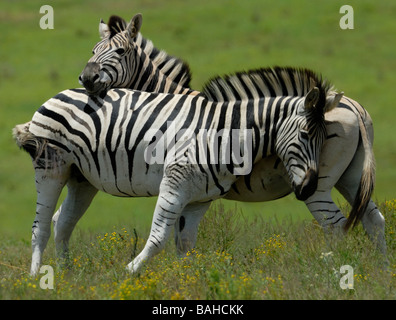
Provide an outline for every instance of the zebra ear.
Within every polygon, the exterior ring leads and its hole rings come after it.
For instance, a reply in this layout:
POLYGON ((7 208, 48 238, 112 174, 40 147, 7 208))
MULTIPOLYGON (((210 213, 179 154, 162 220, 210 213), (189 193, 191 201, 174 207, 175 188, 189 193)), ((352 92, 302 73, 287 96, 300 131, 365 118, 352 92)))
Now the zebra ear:
POLYGON ((325 112, 327 112, 338 106, 338 105, 344 94, 344 92, 340 92, 342 93, 336 93, 332 94, 326 98, 326 101, 325 112))
POLYGON ((317 87, 313 87, 306 95, 304 104, 305 110, 309 111, 310 110, 315 107, 319 100, 319 88, 317 87))
POLYGON ((130 37, 133 38, 138 34, 142 25, 142 15, 139 13, 133 17, 127 26, 126 29, 130 37))
POLYGON ((108 37, 110 33, 108 25, 105 23, 104 23, 103 19, 101 19, 99 25, 99 34, 102 40, 108 37))

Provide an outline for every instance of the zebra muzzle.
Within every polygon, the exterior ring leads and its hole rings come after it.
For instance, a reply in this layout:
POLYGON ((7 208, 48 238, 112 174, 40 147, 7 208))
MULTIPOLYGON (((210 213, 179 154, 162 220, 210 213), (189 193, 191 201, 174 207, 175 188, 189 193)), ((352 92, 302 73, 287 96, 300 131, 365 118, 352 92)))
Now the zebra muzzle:
POLYGON ((103 90, 103 84, 100 80, 100 64, 95 62, 88 62, 81 74, 80 73, 79 79, 79 83, 84 86, 88 93, 98 93, 103 90))
POLYGON ((307 199, 316 191, 318 183, 318 175, 316 170, 310 169, 309 169, 306 173, 305 177, 303 181, 300 185, 296 185, 294 188, 294 192, 298 200, 304 201, 307 199))

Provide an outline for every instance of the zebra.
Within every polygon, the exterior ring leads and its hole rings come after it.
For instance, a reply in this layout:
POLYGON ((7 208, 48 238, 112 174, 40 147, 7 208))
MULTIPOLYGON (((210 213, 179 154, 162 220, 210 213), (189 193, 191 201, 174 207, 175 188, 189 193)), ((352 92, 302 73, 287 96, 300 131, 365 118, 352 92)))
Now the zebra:
MULTIPOLYGON (((143 263, 162 250, 172 228, 182 214, 186 220, 194 220, 197 228, 200 220, 212 201, 225 196, 239 176, 235 170, 242 168, 237 155, 247 143, 245 132, 249 129, 251 146, 246 162, 256 163, 274 153, 280 158, 288 174, 289 181, 297 197, 303 201, 314 193, 318 182, 317 167, 319 151, 326 135, 324 114, 335 106, 329 82, 308 69, 276 68, 253 70, 244 74, 250 86, 238 86, 219 79, 208 83, 206 90, 215 95, 219 92, 227 92, 229 99, 223 102, 210 101, 201 95, 187 95, 143 92, 126 89, 110 89, 104 98, 90 96, 84 89, 74 89, 63 91, 43 104, 35 113, 30 122, 14 127, 13 134, 18 146, 30 153, 35 171, 37 196, 36 215, 32 228, 32 255, 31 274, 37 274, 50 233, 51 219, 59 196, 64 186, 68 184, 69 192, 60 209, 59 219, 54 226, 55 249, 65 257, 69 234, 90 204, 98 190, 117 196, 132 197, 158 195, 149 236, 142 252, 127 265, 128 270, 133 273, 138 272, 143 263), (165 161, 152 163, 146 159, 147 151, 153 144, 164 147, 165 161), (217 162, 202 161, 201 151, 205 154, 218 154, 217 162), (286 83, 294 85, 294 95, 283 95, 286 83), (167 132, 168 138, 158 137, 153 132, 167 132), (219 138, 213 134, 222 130, 227 132, 219 138), (234 152, 234 147, 239 143, 244 146, 234 152), (175 126, 172 130, 167 127, 169 122, 175 126), (237 135, 231 134, 231 129, 237 129, 237 135), (231 144, 233 151, 228 150, 231 144)), ((186 228, 181 230, 179 249, 186 254, 196 242, 197 229, 186 228)))
MULTIPOLYGON (((317 190, 310 198, 304 201, 311 213, 327 233, 336 230, 347 230, 361 220, 365 229, 372 241, 376 243, 381 253, 386 254, 385 230, 385 219, 371 198, 375 181, 375 160, 372 148, 373 140, 373 127, 370 115, 357 101, 343 95, 337 106, 325 114, 326 125, 328 134, 322 148, 319 167, 319 178, 317 190), (351 215, 360 219, 347 219, 332 199, 331 191, 335 186, 352 206, 351 215)), ((162 92, 162 87, 165 91, 176 87, 163 85, 167 78, 172 81, 172 76, 158 77, 154 75, 161 71, 155 70, 166 64, 157 64, 150 53, 153 47, 151 41, 146 41, 139 33, 142 23, 140 14, 140 23, 134 23, 136 15, 127 26, 137 25, 134 38, 125 32, 127 24, 121 17, 111 16, 107 25, 102 21, 98 24, 102 40, 94 48, 94 56, 88 61, 99 64, 100 74, 107 73, 112 74, 112 81, 106 83, 106 89, 118 86, 120 82, 139 77, 127 66, 138 64, 142 60, 141 66, 147 65, 147 71, 144 67, 139 70, 148 79, 157 83, 151 83, 149 87, 154 88, 154 92, 162 92), (123 50, 124 56, 120 60, 116 52, 119 48, 123 50), (137 49, 140 43, 143 48, 137 49), (134 59, 137 61, 125 63, 134 59), (151 70, 152 76, 147 75, 151 70), (143 45, 147 42, 149 46, 143 45)), ((274 200, 288 195, 292 190, 289 185, 287 173, 278 157, 275 155, 265 158, 255 165, 251 173, 238 179, 224 198, 231 200, 250 202, 260 202, 274 200)), ((176 73, 178 77, 191 79, 190 69, 185 65, 175 65, 165 70, 170 74, 176 73)), ((187 228, 195 229, 194 221, 186 221, 182 215, 180 220, 175 225, 175 241, 178 243, 180 224, 187 228)), ((212 101, 223 101, 225 97, 219 92, 215 95, 203 89, 202 94, 212 101)), ((228 78, 229 83, 236 82, 246 86, 252 83, 246 83, 242 73, 228 78)), ((83 72, 84 77, 93 78, 96 73, 91 74, 87 65, 83 72)), ((293 90, 287 87, 288 94, 293 94, 293 90)), ((183 85, 187 88, 190 81, 186 81, 183 85)), ((154 50, 154 58, 159 50, 154 50)), ((199 94, 195 90, 194 95, 199 94)))
POLYGON ((136 14, 127 25, 123 18, 116 16, 111 16, 107 25, 101 20, 99 24, 99 33, 102 40, 93 47, 93 56, 88 62, 79 77, 79 81, 91 95, 105 95, 107 89, 118 87, 151 92, 176 93, 196 95, 201 93, 190 89, 191 74, 188 64, 181 60, 173 57, 154 47, 152 42, 142 37, 140 30, 142 23, 142 14, 136 14))

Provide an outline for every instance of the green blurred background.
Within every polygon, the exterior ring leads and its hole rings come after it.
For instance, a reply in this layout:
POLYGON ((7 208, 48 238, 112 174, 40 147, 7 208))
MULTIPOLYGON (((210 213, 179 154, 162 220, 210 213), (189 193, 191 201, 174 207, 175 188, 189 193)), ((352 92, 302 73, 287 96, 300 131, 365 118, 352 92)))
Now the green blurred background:
MULTIPOLYGON (((0 235, 26 240, 30 238, 30 228, 34 218, 36 198, 34 183, 34 174, 29 156, 18 150, 11 136, 11 129, 16 125, 30 120, 34 112, 42 103, 62 90, 79 86, 77 78, 90 57, 93 46, 99 40, 98 25, 100 18, 107 20, 111 14, 119 14, 127 20, 140 11, 143 15, 142 34, 153 41, 157 47, 186 60, 190 65, 193 75, 192 88, 199 90, 207 80, 215 75, 274 65, 308 67, 320 72, 348 96, 357 100, 367 109, 373 118, 375 131, 375 151, 377 162, 377 183, 373 200, 380 201, 395 198, 396 162, 395 124, 396 46, 396 2, 388 0, 321 1, 273 1, 255 0, 237 1, 215 0, 194 0, 76 1, 0 0, 0 235), (342 16, 339 11, 343 4, 350 4, 354 10, 354 30, 342 30, 338 24, 342 16), (54 8, 54 30, 41 30, 39 23, 41 18, 40 7, 48 3, 54 8)), ((149 227, 156 199, 122 199, 102 194, 98 196, 77 227, 84 229, 104 229, 116 224, 149 227)), ((238 203, 238 207, 246 215, 265 215, 269 217, 300 219, 312 219, 304 204, 291 195, 283 199, 271 202, 250 204, 238 203)), ((334 196, 336 203, 345 203, 335 191, 334 196)), ((234 208, 236 203, 222 200, 226 206, 234 208)))

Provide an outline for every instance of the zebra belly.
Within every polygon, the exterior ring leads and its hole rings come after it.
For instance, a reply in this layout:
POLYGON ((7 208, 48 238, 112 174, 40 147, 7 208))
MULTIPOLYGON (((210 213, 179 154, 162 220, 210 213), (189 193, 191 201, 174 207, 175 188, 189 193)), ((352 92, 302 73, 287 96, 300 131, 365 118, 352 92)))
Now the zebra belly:
POLYGON ((81 170, 81 172, 88 181, 97 189, 104 192, 115 196, 126 197, 140 197, 155 196, 159 194, 159 188, 163 174, 163 170, 162 166, 151 166, 146 170, 135 170, 138 172, 132 172, 132 178, 129 177, 129 169, 127 168, 123 171, 120 170, 115 172, 111 170, 105 170, 102 168, 100 175, 91 173, 92 171, 81 170))
POLYGON ((283 165, 279 160, 277 156, 271 156, 261 160, 256 164, 254 166, 250 175, 246 176, 241 176, 234 184, 225 197, 225 199, 248 202, 258 202, 269 201, 284 197, 293 191, 287 181, 287 173, 283 165))

